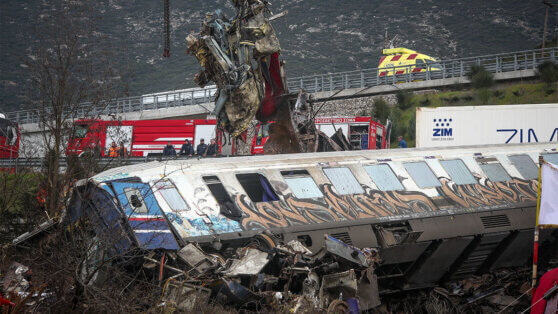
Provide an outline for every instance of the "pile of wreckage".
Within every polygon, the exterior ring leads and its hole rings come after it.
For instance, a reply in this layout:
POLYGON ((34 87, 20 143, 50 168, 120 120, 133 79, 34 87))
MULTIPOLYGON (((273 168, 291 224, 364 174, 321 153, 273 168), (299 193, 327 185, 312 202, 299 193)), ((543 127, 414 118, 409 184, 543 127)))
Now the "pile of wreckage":
POLYGON ((314 126, 314 119, 317 113, 312 106, 312 100, 301 89, 298 93, 289 93, 286 82, 285 62, 280 60, 280 45, 270 21, 286 15, 287 11, 274 15, 270 11, 270 3, 264 0, 231 0, 237 14, 230 19, 220 10, 207 14, 199 33, 191 33, 187 38, 187 53, 196 57, 203 70, 196 74, 194 80, 201 88, 214 81, 218 89, 215 98, 215 108, 212 114, 217 117, 218 127, 233 137, 242 137, 255 118, 263 123, 275 121, 270 127, 270 137, 264 147, 264 154, 271 154, 351 150, 350 145, 340 129, 331 139, 314 126))
MULTIPOLYGON (((374 274, 374 266, 377 261, 377 251, 373 249, 360 250, 326 234, 324 247, 314 254, 298 241, 294 241, 268 249, 259 248, 256 244, 235 249, 226 261, 222 256, 206 253, 194 243, 190 243, 184 247, 174 256, 168 255, 180 267, 173 267, 163 264, 168 271, 174 273, 166 281, 163 300, 167 306, 182 310, 192 310, 195 302, 207 302, 211 299, 225 305, 230 305, 248 310, 270 310, 289 311, 297 313, 319 310, 357 313, 380 305, 377 281, 374 274)), ((162 264, 154 258, 146 257, 148 267, 154 267, 162 264)))
MULTIPOLYGON (((531 289, 530 280, 531 269, 527 267, 519 269, 504 269, 491 273, 439 285, 406 291, 389 291, 379 287, 375 270, 383 263, 376 248, 358 248, 326 234, 323 247, 316 252, 312 252, 301 242, 294 240, 287 243, 271 244, 264 238, 273 236, 264 233, 253 238, 247 243, 225 247, 219 247, 220 241, 204 247, 194 242, 189 242, 178 251, 160 250, 140 251, 140 255, 132 254, 138 258, 129 258, 127 265, 134 265, 129 270, 141 270, 162 288, 161 302, 155 306, 170 311, 191 311, 217 304, 232 310, 301 313, 313 312, 336 313, 356 313, 367 311, 382 313, 407 312, 491 312, 523 310, 529 306, 531 289)), ((30 267, 14 262, 1 278, 2 288, 0 298, 5 306, 23 309, 56 302, 55 294, 47 287, 43 286, 37 289, 30 285, 32 273, 30 267)), ((96 273, 92 274, 88 269, 81 268, 82 276, 92 278, 86 285, 102 286, 110 275, 109 270, 84 262, 85 267, 94 266, 96 273)), ((41 228, 33 237, 19 237, 14 240, 19 245, 47 232, 41 228)), ((90 256, 94 260, 98 255, 90 256)))

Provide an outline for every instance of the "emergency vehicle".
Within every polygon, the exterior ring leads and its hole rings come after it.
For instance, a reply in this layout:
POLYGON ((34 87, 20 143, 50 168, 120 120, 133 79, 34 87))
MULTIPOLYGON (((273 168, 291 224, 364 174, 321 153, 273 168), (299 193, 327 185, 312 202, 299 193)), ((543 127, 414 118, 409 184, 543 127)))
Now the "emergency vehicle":
POLYGON ((111 121, 92 119, 74 121, 74 132, 68 143, 66 154, 80 156, 86 152, 100 152, 103 157, 108 156, 108 151, 113 141, 118 145, 122 142, 130 156, 161 155, 165 146, 170 142, 178 153, 186 138, 192 143, 194 151, 202 138, 209 144, 211 139, 217 139, 219 154, 234 155, 236 148, 235 141, 231 141, 227 135, 216 132, 216 120, 145 120, 111 121))
POLYGON ((20 143, 19 138, 19 128, 18 124, 5 118, 4 114, 0 114, 0 158, 18 158, 19 146, 20 143))
POLYGON ((406 48, 390 48, 388 49, 383 49, 383 55, 379 62, 378 69, 379 67, 378 73, 379 77, 393 76, 395 71, 395 75, 406 74, 410 72, 415 73, 422 72, 426 72, 429 66, 431 71, 439 71, 441 67, 435 58, 429 56, 406 48))
MULTIPOLYGON (((319 118, 315 118, 316 127, 330 137, 334 135, 337 129, 342 129, 343 133, 352 146, 356 150, 361 150, 384 149, 389 147, 389 136, 386 135, 386 126, 385 126, 369 117, 323 117, 319 118)), ((269 136, 269 127, 273 122, 266 124, 258 124, 256 134, 252 140, 251 151, 252 155, 263 154, 263 147, 269 136)))

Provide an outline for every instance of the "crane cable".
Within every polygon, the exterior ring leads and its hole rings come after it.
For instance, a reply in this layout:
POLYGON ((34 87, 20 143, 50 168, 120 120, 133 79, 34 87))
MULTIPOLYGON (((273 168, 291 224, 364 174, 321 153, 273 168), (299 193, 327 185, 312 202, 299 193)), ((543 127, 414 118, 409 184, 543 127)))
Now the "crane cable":
POLYGON ((169 4, 170 0, 164 0, 164 14, 165 34, 165 39, 163 57, 167 58, 170 57, 170 11, 169 4))

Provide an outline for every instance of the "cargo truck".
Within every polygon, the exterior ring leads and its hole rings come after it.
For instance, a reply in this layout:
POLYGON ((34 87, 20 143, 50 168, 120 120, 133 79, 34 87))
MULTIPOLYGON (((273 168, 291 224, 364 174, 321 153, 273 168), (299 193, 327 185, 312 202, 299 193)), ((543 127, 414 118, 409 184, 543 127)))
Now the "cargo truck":
POLYGON ((558 144, 558 104, 530 104, 526 105, 463 106, 430 108, 416 108, 416 147, 460 146, 467 145, 500 144, 546 142, 553 142, 558 144))

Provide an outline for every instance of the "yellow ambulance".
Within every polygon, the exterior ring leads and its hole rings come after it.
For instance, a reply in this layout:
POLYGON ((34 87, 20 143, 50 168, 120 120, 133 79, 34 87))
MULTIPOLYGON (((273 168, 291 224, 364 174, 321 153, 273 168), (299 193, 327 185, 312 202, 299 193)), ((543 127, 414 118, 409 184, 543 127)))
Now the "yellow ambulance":
POLYGON ((424 54, 405 48, 391 48, 387 49, 383 49, 383 55, 379 63, 378 76, 380 77, 393 76, 395 70, 395 75, 406 74, 410 71, 413 73, 422 72, 426 72, 429 65, 432 72, 433 71, 439 71, 441 67, 434 58, 424 54))

